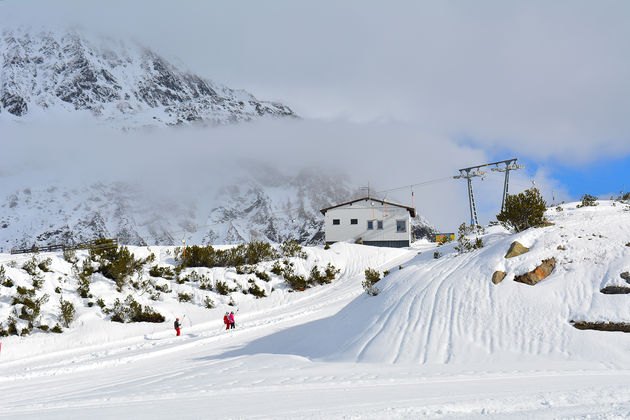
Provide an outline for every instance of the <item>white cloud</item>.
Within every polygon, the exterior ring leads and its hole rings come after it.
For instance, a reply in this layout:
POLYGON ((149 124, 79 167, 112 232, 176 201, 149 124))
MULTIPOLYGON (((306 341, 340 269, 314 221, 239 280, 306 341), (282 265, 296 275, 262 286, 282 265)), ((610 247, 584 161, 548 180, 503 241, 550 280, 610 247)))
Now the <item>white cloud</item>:
MULTIPOLYGON (((283 101, 311 121, 224 128, 210 132, 183 131, 174 136, 168 131, 136 139, 138 149, 128 156, 115 156, 110 152, 74 143, 62 147, 110 156, 89 167, 88 175, 113 161, 117 168, 136 167, 150 170, 143 161, 166 165, 181 176, 203 170, 204 159, 248 150, 250 154, 289 167, 309 164, 348 170, 359 183, 372 183, 378 190, 454 174, 459 167, 483 163, 494 149, 509 150, 511 155, 542 161, 552 158, 562 162, 583 162, 630 153, 630 119, 630 28, 627 24, 630 3, 619 1, 502 2, 424 2, 322 1, 309 3, 288 1, 197 2, 193 1, 38 1, 20 2, 15 0, 0 2, 0 24, 43 24, 72 22, 112 36, 134 37, 165 55, 177 56, 192 70, 231 87, 248 89, 261 98, 283 101), (475 140, 476 146, 465 146, 452 140, 463 137, 475 140)), ((418 187, 416 204, 438 225, 450 226, 468 217, 465 183, 452 182, 418 187), (454 203, 445 213, 440 202, 454 203)), ((491 217, 500 201, 501 181, 488 181, 478 187, 480 210, 486 219, 491 217)), ((567 194, 542 170, 534 175, 546 196, 550 193, 567 194)), ((529 185, 528 177, 515 172, 512 185, 529 185)), ((401 200, 408 200, 408 193, 398 192, 401 200)))

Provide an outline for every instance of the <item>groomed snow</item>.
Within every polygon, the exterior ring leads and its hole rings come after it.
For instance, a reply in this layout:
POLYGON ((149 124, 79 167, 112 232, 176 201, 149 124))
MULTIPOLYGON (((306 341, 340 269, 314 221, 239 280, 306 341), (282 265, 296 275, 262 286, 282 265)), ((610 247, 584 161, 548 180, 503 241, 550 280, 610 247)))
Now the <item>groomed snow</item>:
MULTIPOLYGON (((331 262, 342 270, 341 276, 331 284, 292 294, 278 284, 269 298, 238 297, 237 330, 223 331, 221 316, 228 307, 223 300, 212 310, 167 299, 151 305, 167 316, 166 324, 113 324, 90 308, 81 309, 79 318, 69 330, 59 335, 39 333, 26 337, 3 337, 0 358, 0 418, 40 419, 93 418, 454 418, 630 418, 630 333, 576 330, 569 320, 630 322, 630 295, 604 295, 599 290, 607 285, 625 285, 619 274, 630 269, 630 214, 623 203, 601 202, 598 207, 576 208, 577 202, 547 211, 553 225, 511 235, 500 227, 487 228, 482 249, 457 256, 452 244, 436 248, 425 242, 404 251, 338 243, 328 250, 312 247, 299 270, 308 270, 309 264, 331 262), (514 282, 514 276, 529 271, 551 256, 557 258, 555 272, 534 287, 514 282), (378 297, 367 296, 360 286, 366 266, 392 272, 376 285, 382 290, 378 297), (530 248, 530 252, 512 259, 503 258, 511 242, 515 240, 530 248), (186 312, 182 337, 173 336, 172 319, 186 312), (491 283, 494 270, 507 271, 507 276, 498 286, 491 283), (436 249, 443 255, 437 260, 432 256, 436 249)), ((53 255, 54 276, 69 268, 59 255, 53 255)), ((0 255, 0 263, 6 263, 16 256, 0 255)), ((148 248, 132 248, 140 257, 148 248)), ((8 275, 21 282, 15 268, 8 275)), ((2 309, 8 301, 3 287, 2 309)), ((157 254, 166 248, 152 248, 157 254)))

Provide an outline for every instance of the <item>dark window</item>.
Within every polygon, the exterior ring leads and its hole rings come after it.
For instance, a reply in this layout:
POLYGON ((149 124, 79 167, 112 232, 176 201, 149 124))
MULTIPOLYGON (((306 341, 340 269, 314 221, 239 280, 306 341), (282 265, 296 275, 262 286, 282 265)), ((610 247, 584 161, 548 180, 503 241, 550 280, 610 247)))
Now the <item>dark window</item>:
POLYGON ((397 232, 406 232, 406 221, 404 220, 397 220, 396 223, 397 232))
POLYGON ((350 222, 351 225, 355 225, 358 224, 358 219, 351 219, 350 222))
POLYGON ((368 230, 372 230, 374 229, 373 222, 374 221, 371 220, 367 221, 367 228, 368 230))
POLYGON ((340 225, 340 219, 333 219, 333 225, 340 225))
POLYGON ((382 230, 383 228, 383 222, 382 220, 378 220, 377 223, 377 229, 382 230))

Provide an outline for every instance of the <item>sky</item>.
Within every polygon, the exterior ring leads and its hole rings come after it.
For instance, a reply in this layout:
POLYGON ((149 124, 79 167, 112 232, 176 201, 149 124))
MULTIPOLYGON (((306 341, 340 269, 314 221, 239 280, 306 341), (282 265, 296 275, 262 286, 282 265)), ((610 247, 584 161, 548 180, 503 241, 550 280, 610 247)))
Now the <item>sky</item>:
MULTIPOLYGON (((605 197, 629 187, 630 115, 630 3, 623 1, 400 1, 394 2, 321 0, 316 2, 270 1, 134 1, 29 1, 5 0, 0 3, 1 27, 24 24, 49 26, 75 24, 114 38, 134 39, 200 75, 234 88, 243 88, 259 98, 284 102, 303 118, 298 124, 267 124, 189 135, 213 139, 215 144, 227 139, 271 144, 268 158, 297 166, 311 164, 347 169, 361 185, 369 183, 380 191, 456 175, 458 168, 516 157, 527 167, 511 174, 513 192, 528 188, 534 179, 548 201, 577 200, 584 192, 605 197)), ((416 187, 416 193, 425 195, 418 208, 446 230, 468 218, 465 181, 427 183, 416 187), (442 202, 450 202, 455 210, 444 212, 442 202)), ((502 178, 494 172, 474 182, 482 219, 490 221, 500 205, 502 178)), ((409 201, 412 188, 390 192, 391 198, 409 201)))

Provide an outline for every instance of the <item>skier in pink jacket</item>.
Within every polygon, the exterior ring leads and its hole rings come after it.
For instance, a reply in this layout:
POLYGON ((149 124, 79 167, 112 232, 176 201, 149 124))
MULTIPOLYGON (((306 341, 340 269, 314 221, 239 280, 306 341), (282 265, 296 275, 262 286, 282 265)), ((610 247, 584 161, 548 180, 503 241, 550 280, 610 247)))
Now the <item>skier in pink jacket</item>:
POLYGON ((235 328, 235 324, 234 313, 235 312, 231 311, 228 317, 230 328, 230 329, 234 329, 235 328))

